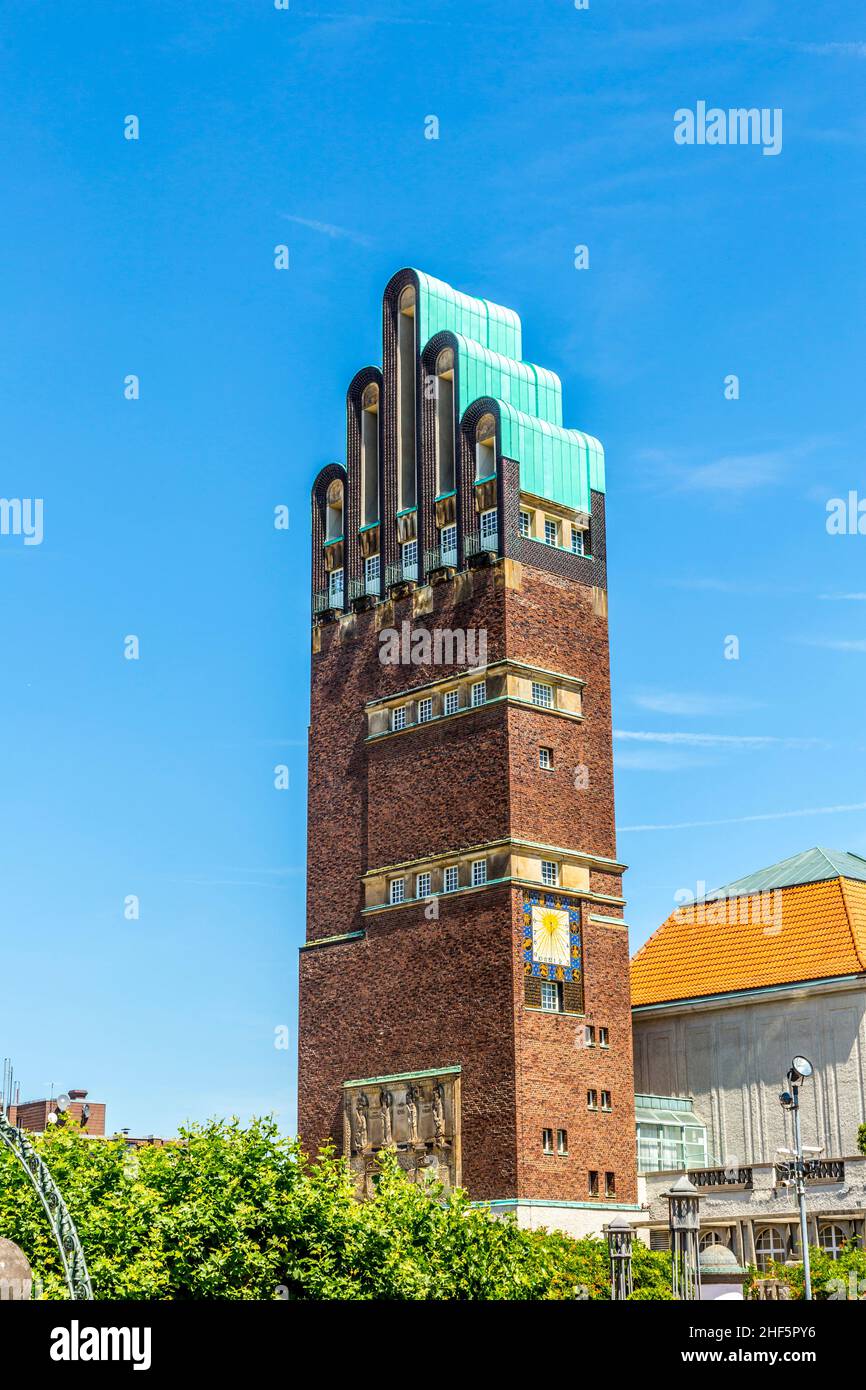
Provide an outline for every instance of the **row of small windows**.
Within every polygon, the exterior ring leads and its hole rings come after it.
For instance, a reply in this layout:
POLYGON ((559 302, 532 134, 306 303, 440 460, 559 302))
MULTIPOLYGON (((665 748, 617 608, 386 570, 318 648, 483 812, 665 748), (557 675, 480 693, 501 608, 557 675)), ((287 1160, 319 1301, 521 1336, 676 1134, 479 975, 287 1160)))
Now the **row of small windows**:
MULTIPOLYGON (((446 691, 442 699, 442 715, 449 716, 458 713, 461 708, 476 708, 485 704, 487 700, 487 684, 485 679, 470 684, 468 688, 468 704, 462 705, 463 692, 461 688, 446 691)), ((391 731, 400 731, 407 727, 409 705, 401 705, 393 708, 391 712, 391 731)), ((417 703, 417 723, 425 723, 431 721, 434 717, 433 697, 423 697, 417 703)))
MULTIPOLYGON (((396 574, 389 569, 389 580, 418 581, 418 539, 412 539, 401 544, 399 563, 396 574)), ((440 527, 438 561, 443 567, 455 568, 458 562, 456 522, 440 527)), ((482 512, 480 518, 480 550, 498 550, 498 510, 494 508, 482 512)), ((333 490, 339 489, 339 505, 328 503, 326 535, 328 542, 342 537, 342 484, 334 482, 329 490, 329 499, 333 490)), ((366 558, 364 562, 364 593, 378 596, 381 584, 381 563, 379 553, 366 558)), ((330 572, 328 580, 329 607, 342 607, 344 600, 344 572, 341 567, 330 572)), ((545 542, 552 546, 560 547, 560 523, 548 520, 545 523, 545 542)), ((571 552, 577 554, 584 554, 583 534, 577 527, 571 526, 571 552)), ((521 535, 531 535, 529 513, 521 512, 521 535)))
MULTIPOLYGON (((472 860, 469 867, 469 882, 463 886, 479 887, 488 883, 488 868, 486 859, 472 860)), ((452 865, 444 867, 442 881, 442 893, 457 892, 461 886, 459 865, 452 865)), ((405 876, 392 878, 389 882, 389 904, 394 905, 407 901, 406 894, 407 880, 405 876)), ((426 871, 415 875, 415 898, 421 900, 432 897, 432 874, 426 871)))
POLYGON ((541 540, 550 547, 570 550, 574 554, 581 555, 585 553, 584 531, 572 522, 566 522, 558 518, 544 516, 543 525, 540 532, 536 530, 535 513, 521 508, 519 515, 519 532, 522 537, 541 540))
POLYGON ((600 1092, 595 1089, 589 1089, 587 1092, 587 1108, 590 1110, 599 1110, 608 1112, 612 1111, 611 1092, 604 1089, 600 1092))

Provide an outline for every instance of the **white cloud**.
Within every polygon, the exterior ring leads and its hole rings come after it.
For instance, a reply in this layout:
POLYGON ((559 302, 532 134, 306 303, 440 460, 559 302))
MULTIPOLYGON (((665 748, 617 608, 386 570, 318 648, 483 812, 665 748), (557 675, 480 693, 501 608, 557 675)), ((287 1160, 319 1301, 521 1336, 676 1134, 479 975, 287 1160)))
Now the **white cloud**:
POLYGON ((675 716, 705 716, 720 715, 758 708, 757 702, 733 696, 666 691, 668 692, 640 692, 633 697, 633 703, 638 707, 647 711, 675 716))
POLYGON ((866 639, 839 639, 821 638, 807 639, 798 639, 805 645, 833 651, 866 653, 866 639))
POLYGON ((690 732, 670 732, 614 730, 614 739, 620 741, 653 743, 666 745, 710 748, 715 747, 758 747, 769 746, 804 747, 815 746, 823 741, 811 738, 796 738, 767 735, 731 735, 690 732))
POLYGON ((770 821, 819 815, 826 815, 850 812, 861 812, 866 810, 866 802, 847 805, 841 805, 757 814, 720 819, 661 824, 646 824, 618 827, 618 833, 634 833, 650 831, 663 831, 710 827, 764 821, 770 821))
POLYGON ((284 213, 282 217, 286 220, 333 239, 345 239, 366 247, 372 244, 371 239, 362 234, 335 224, 284 213))

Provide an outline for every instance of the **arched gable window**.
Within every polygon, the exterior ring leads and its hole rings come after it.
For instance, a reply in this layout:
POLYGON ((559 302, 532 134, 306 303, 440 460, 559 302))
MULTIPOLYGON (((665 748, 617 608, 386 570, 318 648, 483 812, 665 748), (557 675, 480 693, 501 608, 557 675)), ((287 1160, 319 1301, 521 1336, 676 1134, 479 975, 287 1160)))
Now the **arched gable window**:
POLYGON ((435 364, 436 392, 436 457, 437 461, 436 484, 437 495, 441 496, 454 491, 455 485, 454 381, 454 353, 452 348, 445 348, 438 353, 435 364))
POLYGON ((325 537, 326 541, 338 540, 343 534, 343 507, 344 503, 343 486, 341 480, 335 479, 329 485, 326 496, 326 520, 325 537))
POLYGON ((364 390, 361 403, 361 524, 365 526, 378 522, 379 516, 379 386, 372 382, 364 390))
POLYGON ((415 478, 416 474, 415 441, 416 320, 415 316, 416 296, 414 285, 404 287, 399 297, 397 321, 398 377, 398 511, 416 506, 415 478))
POLYGON ((481 416, 476 426, 475 437, 476 467, 475 476, 476 482, 496 476, 496 425, 494 415, 489 412, 481 416))

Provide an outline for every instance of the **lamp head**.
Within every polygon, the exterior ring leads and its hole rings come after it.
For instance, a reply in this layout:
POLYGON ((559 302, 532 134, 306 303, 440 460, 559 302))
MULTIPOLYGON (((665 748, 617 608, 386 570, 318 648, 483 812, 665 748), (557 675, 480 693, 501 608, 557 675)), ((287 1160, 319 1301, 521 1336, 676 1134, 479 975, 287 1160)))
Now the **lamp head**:
POLYGON ((794 1084, 800 1083, 799 1082, 812 1076, 813 1072, 813 1067, 811 1062, 803 1056, 798 1055, 793 1058, 791 1067, 788 1073, 788 1079, 794 1084))

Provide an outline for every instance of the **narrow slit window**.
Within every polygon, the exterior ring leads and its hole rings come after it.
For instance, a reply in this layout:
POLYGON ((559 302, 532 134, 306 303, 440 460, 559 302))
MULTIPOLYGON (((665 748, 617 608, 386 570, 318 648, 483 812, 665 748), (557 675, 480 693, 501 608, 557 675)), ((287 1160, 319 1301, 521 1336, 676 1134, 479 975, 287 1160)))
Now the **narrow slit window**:
POLYGON ((435 368, 436 406, 435 418, 436 426, 437 491, 440 496, 453 492, 455 485, 454 377, 454 356, 452 348, 446 348, 437 355, 435 368))
POLYGON ((416 506, 415 480, 416 470, 415 440, 416 436, 415 410, 416 372, 415 288, 410 285, 401 292, 397 313, 398 365, 398 402, 399 501, 398 511, 416 506))
POLYGON ((361 441, 362 525, 371 525, 379 520, 379 390, 378 384, 372 383, 365 388, 362 398, 361 421, 361 441))
POLYGON ((495 440, 496 428, 494 415, 487 413, 481 417, 476 427, 476 483, 496 476, 496 455, 495 440))

